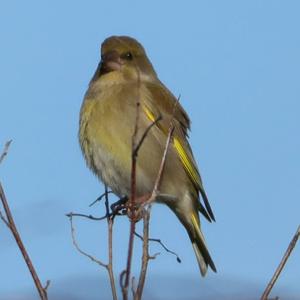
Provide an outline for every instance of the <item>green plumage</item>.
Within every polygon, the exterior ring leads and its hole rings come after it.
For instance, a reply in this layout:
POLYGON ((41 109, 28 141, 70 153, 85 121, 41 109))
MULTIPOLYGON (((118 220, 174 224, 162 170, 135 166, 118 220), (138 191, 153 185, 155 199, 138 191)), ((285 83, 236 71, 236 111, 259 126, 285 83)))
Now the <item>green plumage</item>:
POLYGON ((172 94, 159 80, 142 46, 134 39, 127 37, 111 37, 102 44, 102 60, 97 69, 86 93, 80 115, 80 124, 79 137, 82 150, 88 165, 95 174, 119 196, 129 196, 131 185, 131 162, 132 140, 136 117, 136 102, 138 98, 141 104, 138 128, 138 140, 156 117, 161 116, 160 122, 151 129, 138 153, 137 166, 137 196, 141 196, 151 193, 158 172, 166 141, 169 125, 172 117, 175 128, 172 143, 169 149, 160 189, 160 194, 172 196, 168 197, 159 196, 157 201, 168 205, 177 216, 186 229, 192 242, 202 275, 206 274, 208 264, 215 272, 216 269, 207 249, 200 226, 198 210, 209 220, 215 220, 208 202, 197 166, 187 139, 187 134, 190 127, 190 121, 184 110, 178 102, 174 113, 174 106, 177 100, 172 94), (204 204, 199 201, 199 192, 202 196, 204 204))

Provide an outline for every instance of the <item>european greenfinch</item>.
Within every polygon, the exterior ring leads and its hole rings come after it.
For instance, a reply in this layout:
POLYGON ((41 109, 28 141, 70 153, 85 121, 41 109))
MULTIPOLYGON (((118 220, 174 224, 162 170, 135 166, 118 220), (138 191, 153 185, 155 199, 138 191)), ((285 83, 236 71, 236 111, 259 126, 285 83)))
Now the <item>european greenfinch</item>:
POLYGON ((137 98, 140 103, 137 140, 141 138, 145 131, 156 119, 161 118, 149 131, 138 153, 136 169, 136 197, 142 197, 152 192, 161 162, 166 143, 170 122, 173 122, 174 130, 167 156, 158 196, 156 202, 166 204, 175 214, 185 228, 192 243, 202 276, 207 273, 208 265, 216 273, 216 268, 207 248, 206 243, 200 226, 199 211, 209 221, 215 220, 213 213, 204 190, 201 178, 188 139, 188 132, 190 128, 190 121, 188 115, 172 94, 159 79, 142 45, 133 38, 125 36, 113 36, 106 39, 101 46, 101 60, 89 84, 80 112, 80 119, 79 138, 82 151, 88 166, 99 178, 106 185, 117 195, 121 197, 130 197, 131 187, 131 167, 132 139, 137 118, 137 98))

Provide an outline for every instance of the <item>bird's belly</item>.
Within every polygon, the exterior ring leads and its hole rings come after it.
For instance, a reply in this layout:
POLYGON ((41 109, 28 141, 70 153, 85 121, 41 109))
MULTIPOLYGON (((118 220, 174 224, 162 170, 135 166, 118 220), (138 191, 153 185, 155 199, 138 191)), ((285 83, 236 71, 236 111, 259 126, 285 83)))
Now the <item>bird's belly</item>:
MULTIPOLYGON (((119 196, 129 196, 131 191, 131 172, 132 140, 134 129, 134 122, 135 118, 128 118, 128 116, 135 116, 137 106, 123 103, 120 109, 113 109, 112 103, 108 101, 98 102, 89 101, 85 103, 82 109, 82 115, 87 117, 81 117, 79 137, 82 150, 88 165, 104 184, 111 188, 113 192, 119 196)), ((161 162, 162 157, 165 145, 166 136, 158 131, 156 133, 162 135, 158 137, 151 131, 150 131, 138 153, 136 173, 136 190, 137 196, 143 196, 152 192, 161 162)), ((160 187, 160 192, 179 197, 181 193, 185 191, 185 174, 175 152, 171 146, 167 156, 165 170, 160 187)), ((149 120, 141 118, 137 140, 138 142, 149 125, 149 120)))
POLYGON ((96 149, 94 155, 94 160, 98 170, 100 171, 98 175, 104 183, 110 187, 114 193, 120 196, 129 194, 129 184, 128 179, 129 175, 126 169, 121 166, 114 157, 110 154, 106 152, 101 149, 96 149))
MULTIPOLYGON (((131 172, 132 174, 131 165, 131 146, 127 144, 126 151, 122 150, 121 142, 116 148, 113 145, 107 146, 105 142, 101 143, 101 138, 97 141, 89 141, 89 151, 83 151, 88 165, 104 184, 108 186, 117 196, 130 196, 131 190, 131 172), (127 155, 123 153, 127 151, 127 155)), ((140 153, 141 157, 137 156, 136 175, 136 193, 138 197, 146 195, 152 192, 157 173, 160 165, 157 163, 157 159, 152 159, 156 156, 154 152, 152 157, 147 156, 147 159, 151 166, 145 170, 145 160, 143 160, 143 149, 140 153)), ((112 136, 111 140, 111 144, 114 144, 114 139, 112 136)))

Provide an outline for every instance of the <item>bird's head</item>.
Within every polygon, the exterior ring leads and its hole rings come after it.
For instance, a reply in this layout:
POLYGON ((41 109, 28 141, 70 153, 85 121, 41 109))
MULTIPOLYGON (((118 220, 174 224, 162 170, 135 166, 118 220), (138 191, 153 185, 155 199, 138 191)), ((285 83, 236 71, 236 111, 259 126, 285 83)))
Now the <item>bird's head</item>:
POLYGON ((94 77, 94 80, 106 75, 112 72, 116 73, 120 73, 127 79, 136 79, 138 75, 142 79, 152 79, 156 78, 156 74, 150 61, 149 60, 143 47, 138 41, 130 37, 124 36, 111 36, 105 40, 102 44, 101 49, 101 61, 94 77))

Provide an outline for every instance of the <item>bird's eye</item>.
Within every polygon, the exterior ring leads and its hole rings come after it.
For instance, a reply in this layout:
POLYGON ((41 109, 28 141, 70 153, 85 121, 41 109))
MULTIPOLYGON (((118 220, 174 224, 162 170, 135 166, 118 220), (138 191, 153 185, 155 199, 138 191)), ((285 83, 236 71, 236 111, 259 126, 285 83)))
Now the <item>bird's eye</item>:
POLYGON ((127 52, 123 54, 122 57, 124 59, 128 60, 132 60, 133 58, 133 56, 131 52, 127 52))

